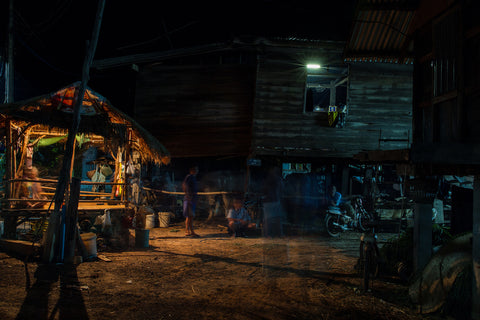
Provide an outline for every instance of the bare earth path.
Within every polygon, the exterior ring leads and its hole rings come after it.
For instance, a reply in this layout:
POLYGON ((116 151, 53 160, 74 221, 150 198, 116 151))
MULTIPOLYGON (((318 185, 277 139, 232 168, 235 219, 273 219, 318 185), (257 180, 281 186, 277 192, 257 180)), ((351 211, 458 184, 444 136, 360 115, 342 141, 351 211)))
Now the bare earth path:
MULTIPOLYGON (((184 238, 182 224, 152 229, 150 235, 150 248, 99 252, 113 261, 107 262, 101 260, 83 263, 75 267, 42 265, 35 262, 27 263, 0 251, 0 319, 224 319, 427 319, 414 311, 407 296, 407 288, 394 279, 376 279, 371 293, 363 294, 360 290, 360 280, 353 270, 358 254, 358 233, 345 234, 339 239, 331 239, 320 235, 287 237, 280 239, 268 239, 260 237, 238 238, 229 238, 224 228, 216 222, 206 223, 196 222, 201 238, 184 238)), ((381 240, 394 235, 379 235, 381 240)))

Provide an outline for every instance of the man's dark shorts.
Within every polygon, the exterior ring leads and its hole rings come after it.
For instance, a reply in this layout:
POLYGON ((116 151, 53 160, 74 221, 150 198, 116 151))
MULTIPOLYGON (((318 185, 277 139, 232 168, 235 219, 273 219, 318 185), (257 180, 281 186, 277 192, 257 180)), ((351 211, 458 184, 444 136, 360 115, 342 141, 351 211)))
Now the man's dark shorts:
POLYGON ((190 217, 195 217, 195 203, 194 203, 190 201, 184 200, 183 205, 183 215, 185 218, 190 217))

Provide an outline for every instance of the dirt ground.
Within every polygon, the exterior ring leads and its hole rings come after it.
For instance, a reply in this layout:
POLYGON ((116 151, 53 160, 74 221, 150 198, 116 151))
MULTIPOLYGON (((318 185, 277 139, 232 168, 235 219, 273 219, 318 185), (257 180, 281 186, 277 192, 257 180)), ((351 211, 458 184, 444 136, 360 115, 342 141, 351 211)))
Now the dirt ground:
MULTIPOLYGON (((97 253, 108 258, 110 262, 99 260, 82 263, 76 266, 58 265, 42 265, 35 261, 27 263, 4 252, 0 252, 0 319, 255 319, 434 319, 416 313, 408 298, 408 288, 395 278, 380 277, 374 281, 372 292, 362 293, 360 280, 354 269, 358 255, 359 233, 345 233, 338 240, 315 234, 268 239, 254 233, 247 238, 230 238, 220 221, 195 221, 200 238, 185 238, 182 222, 173 224, 166 228, 155 228, 150 231, 149 248, 136 249, 132 238, 130 248, 123 251, 108 249, 97 253)), ((379 234, 380 244, 395 234, 379 234)))

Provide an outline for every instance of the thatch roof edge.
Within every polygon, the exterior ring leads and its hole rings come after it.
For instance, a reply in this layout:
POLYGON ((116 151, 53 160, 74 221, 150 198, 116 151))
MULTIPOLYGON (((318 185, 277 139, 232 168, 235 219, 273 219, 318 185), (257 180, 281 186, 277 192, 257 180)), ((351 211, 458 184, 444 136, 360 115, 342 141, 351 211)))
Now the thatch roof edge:
MULTIPOLYGON (((167 149, 150 133, 131 117, 113 106, 110 101, 87 86, 87 93, 95 98, 101 98, 101 109, 103 113, 94 116, 82 117, 80 121, 79 132, 86 132, 98 134, 108 138, 108 135, 114 135, 118 134, 119 126, 123 126, 132 130, 133 138, 137 140, 141 149, 142 158, 148 161, 158 164, 167 164, 170 160, 170 155, 167 149), (111 119, 115 119, 121 123, 113 123, 111 119)), ((0 105, 0 114, 4 116, 0 121, 4 121, 7 117, 14 119, 56 127, 70 129, 71 116, 63 112, 59 112, 53 108, 41 105, 41 101, 47 101, 53 97, 56 93, 66 89, 78 88, 81 82, 75 82, 54 92, 15 102, 0 105), (33 106, 33 111, 25 110, 24 106, 33 106)), ((116 136, 121 141, 123 137, 116 136)))

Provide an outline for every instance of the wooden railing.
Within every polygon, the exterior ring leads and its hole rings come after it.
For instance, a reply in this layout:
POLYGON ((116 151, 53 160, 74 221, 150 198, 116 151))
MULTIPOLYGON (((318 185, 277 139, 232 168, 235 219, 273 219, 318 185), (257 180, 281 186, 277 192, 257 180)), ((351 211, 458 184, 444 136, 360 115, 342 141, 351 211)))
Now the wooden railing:
MULTIPOLYGON (((52 202, 58 181, 54 179, 42 179, 13 179, 6 181, 14 186, 11 190, 13 190, 14 196, 10 197, 6 194, 4 199, 0 199, 0 201, 4 203, 3 208, 14 208, 16 204, 28 202, 42 203, 46 204, 52 202), (39 199, 21 198, 19 195, 20 182, 37 182, 42 184, 42 192, 39 194, 45 197, 44 199, 39 199), (54 186, 49 186, 49 184, 54 186)), ((100 182, 82 181, 80 185, 103 186, 121 186, 123 189, 122 193, 120 197, 115 197, 112 192, 102 192, 81 190, 79 203, 94 204, 102 204, 106 203, 111 204, 127 204, 127 199, 125 196, 125 192, 127 185, 126 183, 106 182, 100 182)))

